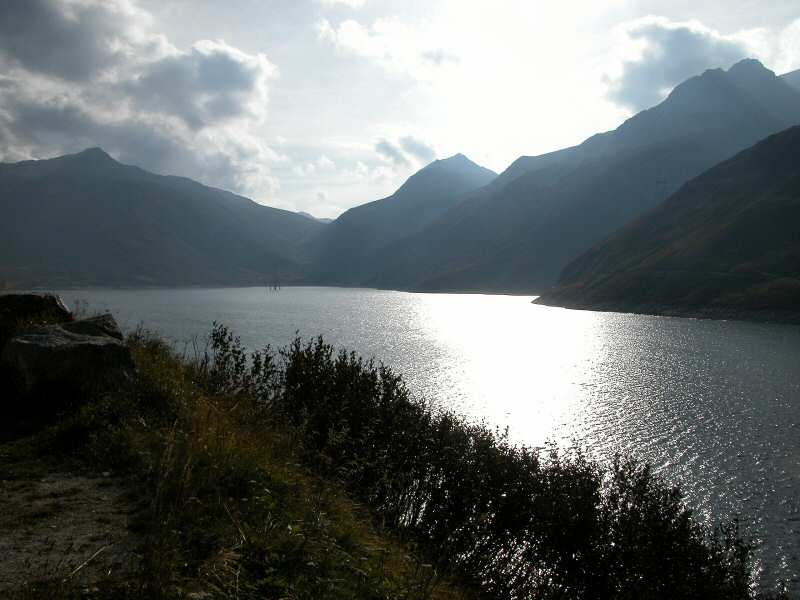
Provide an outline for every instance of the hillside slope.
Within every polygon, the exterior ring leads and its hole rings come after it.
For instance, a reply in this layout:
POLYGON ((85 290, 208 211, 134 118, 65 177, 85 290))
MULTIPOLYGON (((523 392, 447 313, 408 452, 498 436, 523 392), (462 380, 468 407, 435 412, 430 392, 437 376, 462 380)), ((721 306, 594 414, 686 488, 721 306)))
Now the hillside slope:
POLYGON ((744 60, 728 70, 710 70, 679 85, 664 102, 627 120, 616 130, 591 137, 581 145, 538 157, 522 157, 485 189, 471 195, 419 233, 387 250, 381 257, 386 267, 375 284, 382 287, 434 291, 475 291, 540 292, 554 284, 563 267, 594 244, 658 204, 688 180, 769 135, 800 122, 800 93, 755 60, 744 60))
POLYGON ((385 260, 376 257, 376 252, 416 233, 461 201, 465 193, 484 186, 496 177, 496 173, 477 165, 460 153, 447 159, 434 161, 413 175, 393 194, 386 198, 355 207, 345 212, 317 235, 308 251, 314 264, 312 278, 315 283, 346 285, 365 285, 380 275, 385 266, 385 260))
POLYGON ((659 207, 586 253, 566 268, 558 287, 538 299, 537 303, 588 309, 665 314, 720 315, 800 321, 800 144, 800 127, 794 127, 770 137, 691 181, 659 207))
POLYGON ((800 90, 800 69, 787 73, 781 76, 783 80, 796 89, 800 90))
POLYGON ((179 177, 161 176, 117 162, 98 148, 49 160, 29 161, 13 164, 0 164, 0 281, 15 286, 137 285, 222 285, 296 281, 304 273, 295 253, 299 243, 324 225, 301 215, 260 205, 246 198, 179 177))

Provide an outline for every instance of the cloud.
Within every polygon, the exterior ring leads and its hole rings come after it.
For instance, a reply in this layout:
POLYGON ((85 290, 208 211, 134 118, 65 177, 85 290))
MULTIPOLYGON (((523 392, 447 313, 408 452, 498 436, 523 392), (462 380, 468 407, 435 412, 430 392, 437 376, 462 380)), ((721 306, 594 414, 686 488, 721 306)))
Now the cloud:
POLYGON ((436 159, 436 153, 432 146, 411 136, 407 136, 400 139, 400 145, 405 152, 417 158, 421 163, 426 164, 436 159))
MULTIPOLYGON (((412 136, 404 136, 394 143, 385 138, 382 138, 376 142, 374 149, 383 159, 389 162, 396 168, 405 169, 416 166, 423 166, 433 161, 436 157, 436 153, 431 145, 412 136)), ((385 173, 381 171, 381 177, 385 177, 385 173)))
POLYGON ((126 0, 5 0, 0 5, 0 160, 47 157, 99 145, 119 159, 157 172, 181 174, 210 184, 264 198, 275 194, 278 185, 269 168, 282 158, 264 142, 261 130, 266 124, 269 84, 278 72, 264 54, 248 54, 221 41, 199 40, 184 52, 152 29, 152 18, 126 0))
POLYGON ((268 103, 267 83, 276 74, 276 69, 263 54, 249 55, 220 41, 203 40, 195 43, 189 52, 173 54, 155 62, 145 65, 133 79, 124 83, 120 86, 134 102, 139 109, 172 114, 181 119, 192 129, 197 129, 232 118, 247 117, 261 117, 268 103))
POLYGON ((143 56, 157 54, 164 50, 165 41, 161 36, 147 35, 144 31, 149 25, 149 16, 126 1, 90 2, 39 0, 4 0, 0 5, 0 50, 8 60, 29 70, 75 81, 86 81, 101 71, 115 66, 127 60, 133 51, 143 56))
POLYGON ((344 6, 350 8, 360 8, 364 6, 367 0, 320 0, 321 4, 328 6, 344 6))
POLYGON ((639 55, 624 60, 619 77, 609 79, 609 97, 616 103, 634 110, 640 110, 657 104, 679 83, 710 68, 726 68, 751 54, 759 32, 743 32, 736 35, 726 36, 696 21, 684 22, 674 22, 662 17, 648 17, 623 24, 622 28, 632 52, 639 55))
POLYGON ((409 24, 394 18, 378 18, 370 26, 366 26, 353 19, 343 20, 337 27, 325 18, 317 23, 318 38, 333 45, 339 52, 361 57, 369 60, 391 73, 409 75, 414 78, 424 80, 430 79, 445 66, 458 64, 460 60, 458 56, 440 47, 442 33, 425 23, 409 24))
POLYGON ((317 172, 330 171, 336 168, 336 163, 325 155, 321 155, 315 162, 301 162, 292 166, 292 173, 299 177, 306 177, 317 172))
POLYGON ((400 147, 385 139, 380 139, 375 145, 375 151, 379 154, 384 157, 397 166, 404 167, 408 167, 411 163, 400 147))
POLYGON ((776 53, 775 68, 780 72, 792 71, 800 68, 800 18, 798 18, 782 30, 777 39, 778 47, 776 53))
POLYGON ((461 61, 459 57, 440 48, 431 50, 426 51, 421 54, 423 59, 439 66, 449 63, 457 63, 461 61))

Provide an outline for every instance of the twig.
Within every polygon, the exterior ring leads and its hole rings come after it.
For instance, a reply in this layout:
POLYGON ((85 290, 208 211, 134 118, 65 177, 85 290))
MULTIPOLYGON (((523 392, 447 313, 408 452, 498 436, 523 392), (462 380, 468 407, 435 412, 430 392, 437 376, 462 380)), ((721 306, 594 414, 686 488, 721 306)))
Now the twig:
POLYGON ((222 504, 224 508, 232 522, 239 532, 241 536, 243 542, 247 542, 247 538, 241 526, 237 520, 233 516, 231 512, 228 508, 226 503, 224 501, 222 504))
POLYGON ((86 566, 99 555, 113 545, 113 543, 105 546, 101 548, 97 551, 89 558, 71 572, 63 581, 65 582, 72 578, 76 574, 83 568, 86 566))

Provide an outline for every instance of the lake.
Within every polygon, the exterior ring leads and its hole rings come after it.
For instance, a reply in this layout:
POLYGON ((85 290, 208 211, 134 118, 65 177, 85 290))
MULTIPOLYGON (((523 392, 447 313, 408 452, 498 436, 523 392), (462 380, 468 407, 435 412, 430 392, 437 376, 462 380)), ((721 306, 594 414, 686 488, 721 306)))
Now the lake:
POLYGON ((201 345, 214 320, 228 324, 249 348, 286 345, 298 333, 305 337, 321 335, 329 342, 381 360, 403 375, 412 392, 432 399, 467 416, 508 430, 513 440, 537 447, 551 441, 563 446, 575 443, 603 461, 620 451, 651 462, 669 482, 680 484, 694 507, 708 520, 741 514, 746 532, 762 543, 760 568, 766 580, 787 579, 794 591, 800 591, 800 327, 794 326, 588 312, 533 305, 529 296, 418 294, 378 290, 300 287, 271 291, 261 288, 124 290, 67 290, 59 292, 72 307, 76 300, 86 302, 90 310, 110 310, 128 330, 140 324, 157 330, 191 352, 196 338, 201 345))

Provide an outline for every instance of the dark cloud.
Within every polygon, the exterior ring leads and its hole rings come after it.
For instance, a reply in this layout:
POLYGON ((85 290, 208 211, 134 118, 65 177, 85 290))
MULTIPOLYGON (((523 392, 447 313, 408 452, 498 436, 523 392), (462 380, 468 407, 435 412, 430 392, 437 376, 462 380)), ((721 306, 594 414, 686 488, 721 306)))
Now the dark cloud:
POLYGON ((400 145, 405 152, 417 158, 421 163, 426 164, 436 159, 436 151, 428 144, 411 136, 407 136, 400 139, 400 145))
POLYGON ((130 20, 137 15, 126 5, 114 2, 86 4, 56 2, 52 0, 3 0, 0 4, 0 51, 16 63, 29 70, 77 81, 87 80, 99 71, 115 64, 124 59, 123 50, 130 40, 130 20))
POLYGON ((0 0, 0 160, 50 156, 98 145, 119 159, 158 172, 186 175, 217 186, 260 195, 271 192, 274 184, 268 168, 275 155, 264 143, 257 127, 265 121, 268 81, 275 70, 263 54, 247 54, 222 42, 202 40, 183 53, 149 29, 150 17, 125 0, 0 0))
POLYGON ((222 43, 216 42, 204 42, 195 45, 190 52, 168 56, 145 67, 142 73, 123 86, 128 95, 142 109, 171 113, 180 118, 194 130, 216 121, 246 115, 251 109, 250 103, 254 95, 260 94, 259 86, 264 86, 272 68, 265 60, 246 55, 222 43))
POLYGON ((38 102, 32 99, 6 101, 3 97, 5 111, 10 116, 0 134, 0 146, 19 144, 31 149, 34 156, 46 156, 79 151, 87 147, 100 146, 119 160, 159 173, 173 173, 204 174, 203 179, 225 188, 234 189, 240 186, 236 178, 235 166, 227 154, 219 152, 194 152, 186 147, 179 137, 167 129, 144 120, 128 119, 119 121, 103 122, 73 103, 38 102))
POLYGON ((644 42, 646 47, 639 59, 624 62, 622 75, 618 79, 610 81, 609 96, 616 103, 635 110, 647 108, 660 102, 671 89, 684 80, 709 68, 727 68, 747 55, 747 50, 743 42, 721 36, 715 32, 696 24, 676 24, 660 18, 648 18, 633 24, 626 32, 632 40, 644 42))
POLYGON ((381 139, 376 143, 375 148, 376 152, 388 159, 397 166, 407 167, 411 165, 409 160, 400 147, 392 143, 385 139, 381 139))

